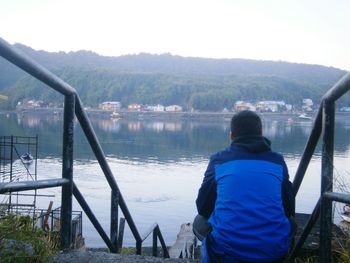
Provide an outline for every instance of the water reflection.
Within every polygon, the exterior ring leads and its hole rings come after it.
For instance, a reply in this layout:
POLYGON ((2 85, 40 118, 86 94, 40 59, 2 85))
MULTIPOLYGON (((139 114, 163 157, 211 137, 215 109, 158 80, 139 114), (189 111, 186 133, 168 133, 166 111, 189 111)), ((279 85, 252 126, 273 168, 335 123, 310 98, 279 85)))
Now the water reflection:
POLYGON ((153 131, 157 133, 162 132, 164 129, 164 122, 158 121, 151 121, 153 122, 148 122, 144 123, 145 130, 153 131))
POLYGON ((62 122, 62 115, 53 114, 35 113, 29 113, 24 111, 22 112, 17 112, 16 115, 18 125, 22 125, 25 127, 31 128, 35 128, 44 125, 50 124, 50 125, 58 122, 62 122))
MULTIPOLYGON (((182 120, 163 121, 152 119, 133 120, 101 118, 91 118, 92 124, 106 154, 123 159, 131 159, 167 161, 175 161, 185 158, 191 159, 193 156, 207 158, 211 154, 229 145, 230 120, 220 119, 208 122, 199 120, 182 120)), ((61 153, 62 123, 62 115, 26 113, 22 114, 12 115, 8 118, 0 114, 1 122, 5 125, 1 125, 0 132, 5 135, 31 135, 39 134, 41 145, 40 154, 60 157, 61 153)), ((272 118, 263 116, 263 128, 265 136, 271 140, 273 149, 289 156, 301 156, 307 140, 312 128, 312 122, 292 121, 288 118, 272 118)), ((336 122, 335 150, 337 155, 345 155, 349 148, 350 122, 344 118, 336 122)), ((91 151, 79 125, 76 125, 75 140, 75 159, 93 158, 91 151)), ((316 156, 321 154, 319 145, 316 150, 316 156)))
POLYGON ((120 119, 99 119, 97 122, 99 128, 102 130, 109 132, 118 132, 120 129, 120 119))
POLYGON ((132 121, 128 122, 127 126, 129 131, 140 131, 141 127, 141 122, 139 121, 132 121))

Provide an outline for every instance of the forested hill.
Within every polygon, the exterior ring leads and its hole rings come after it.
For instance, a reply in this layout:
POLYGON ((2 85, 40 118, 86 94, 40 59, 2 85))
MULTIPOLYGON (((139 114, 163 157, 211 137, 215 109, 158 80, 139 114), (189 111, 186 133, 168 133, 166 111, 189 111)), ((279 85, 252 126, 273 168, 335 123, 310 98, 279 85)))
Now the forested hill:
MULTIPOLYGON (((68 52, 55 52, 37 51, 20 44, 14 46, 21 50, 38 62, 51 70, 77 89, 84 103, 88 106, 95 106, 102 101, 109 100, 119 100, 125 105, 133 102, 147 104, 159 103, 164 104, 179 104, 188 108, 193 107, 200 110, 219 110, 225 107, 231 108, 234 102, 241 99, 250 100, 283 100, 292 104, 301 103, 302 98, 311 97, 317 102, 325 92, 340 78, 346 73, 342 70, 323 66, 280 62, 239 59, 215 59, 174 56, 169 54, 155 55, 148 54, 128 55, 116 57, 105 57, 89 51, 68 52)), ((1 102, 0 107, 14 107, 18 101, 27 98, 41 99, 47 101, 55 100, 60 97, 0 57, 0 94, 8 95, 10 99, 7 103, 1 102)))
POLYGON ((36 51, 29 47, 16 43, 15 47, 22 50, 37 61, 50 69, 57 68, 67 67, 91 69, 100 68, 131 72, 148 72, 170 74, 185 74, 208 75, 230 75, 234 74, 253 75, 270 75, 312 82, 327 82, 333 78, 337 78, 342 74, 339 69, 315 65, 302 64, 282 62, 262 61, 243 59, 215 59, 173 56, 169 54, 154 55, 145 53, 115 57, 111 57, 101 56, 96 53, 90 51, 64 52, 52 53, 44 51, 36 51))

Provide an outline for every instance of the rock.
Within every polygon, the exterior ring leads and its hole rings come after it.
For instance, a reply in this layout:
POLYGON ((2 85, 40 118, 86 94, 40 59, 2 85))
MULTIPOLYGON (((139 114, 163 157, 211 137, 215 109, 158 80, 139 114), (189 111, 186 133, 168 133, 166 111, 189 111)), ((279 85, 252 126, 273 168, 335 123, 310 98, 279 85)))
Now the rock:
POLYGON ((33 246, 29 243, 27 243, 20 241, 9 239, 4 239, 0 240, 0 259, 3 258, 7 257, 24 256, 31 257, 34 255, 34 251, 33 246))

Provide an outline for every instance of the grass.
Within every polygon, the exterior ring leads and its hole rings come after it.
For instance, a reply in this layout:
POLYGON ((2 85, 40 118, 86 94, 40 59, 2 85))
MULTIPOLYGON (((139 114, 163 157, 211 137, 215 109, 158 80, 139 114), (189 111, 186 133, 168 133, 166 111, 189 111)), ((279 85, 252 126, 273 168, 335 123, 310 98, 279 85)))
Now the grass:
POLYGON ((59 245, 59 236, 51 232, 47 233, 40 229, 33 229, 33 221, 31 217, 19 215, 8 215, 0 218, 0 241, 7 240, 15 240, 20 242, 23 244, 30 244, 33 249, 33 253, 29 253, 22 250, 16 250, 14 247, 13 251, 5 248, 5 242, 0 242, 0 248, 1 262, 7 263, 14 262, 18 263, 45 262, 58 251, 59 245))

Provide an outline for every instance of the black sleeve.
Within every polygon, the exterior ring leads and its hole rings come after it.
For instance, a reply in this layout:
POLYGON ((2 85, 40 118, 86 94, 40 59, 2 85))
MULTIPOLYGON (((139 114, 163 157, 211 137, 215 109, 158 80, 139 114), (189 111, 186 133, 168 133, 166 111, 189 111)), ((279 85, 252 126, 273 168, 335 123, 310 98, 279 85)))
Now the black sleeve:
POLYGON ((213 163, 211 159, 208 165, 206 172, 205 172, 203 181, 199 190, 198 195, 196 200, 196 204, 198 213, 199 214, 208 219, 212 213, 214 209, 216 198, 217 197, 215 175, 215 171, 213 163))
POLYGON ((285 214, 288 218, 292 216, 295 216, 295 198, 293 189, 292 184, 289 180, 289 176, 287 167, 284 163, 284 175, 282 185, 282 197, 283 205, 285 212, 285 214))

